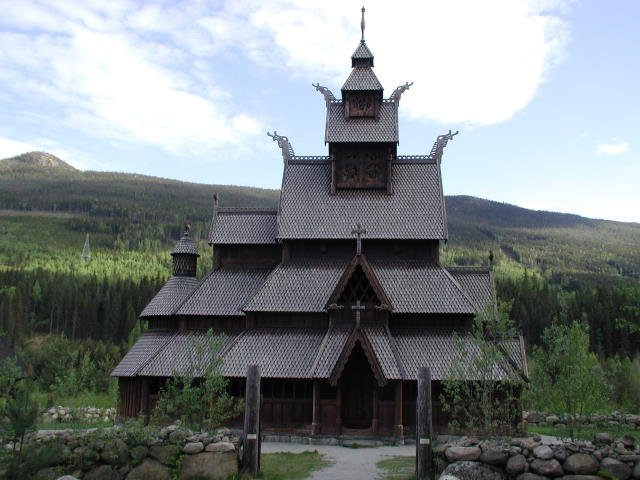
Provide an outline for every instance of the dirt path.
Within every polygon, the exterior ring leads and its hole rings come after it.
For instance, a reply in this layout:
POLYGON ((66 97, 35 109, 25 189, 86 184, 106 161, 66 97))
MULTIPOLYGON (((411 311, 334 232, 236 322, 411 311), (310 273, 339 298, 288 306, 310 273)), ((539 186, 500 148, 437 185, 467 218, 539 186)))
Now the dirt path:
POLYGON ((290 452, 297 453, 316 450, 333 463, 329 467, 316 471, 308 479, 313 480, 340 480, 379 479, 383 478, 383 472, 376 467, 376 463, 387 458, 395 456, 413 456, 415 452, 415 445, 350 448, 339 446, 309 445, 271 442, 263 442, 262 447, 262 453, 290 452))

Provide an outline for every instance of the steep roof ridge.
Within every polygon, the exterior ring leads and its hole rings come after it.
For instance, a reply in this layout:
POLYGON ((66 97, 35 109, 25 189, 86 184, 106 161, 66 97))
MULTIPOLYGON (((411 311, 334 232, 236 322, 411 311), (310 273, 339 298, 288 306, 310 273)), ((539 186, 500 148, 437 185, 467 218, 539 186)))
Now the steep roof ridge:
POLYGON ((381 305, 385 305, 393 310, 393 305, 365 254, 361 253, 355 255, 342 274, 328 300, 326 308, 332 303, 336 303, 339 297, 343 292, 347 286, 351 277, 358 266, 360 266, 381 303, 381 305))
POLYGON ((152 355, 144 362, 137 368, 132 376, 137 376, 139 372, 147 366, 152 360, 156 358, 163 349, 175 338, 181 333, 177 332, 172 335, 168 336, 166 341, 160 346, 156 350, 153 355, 152 355))
POLYGON ((357 342, 360 342, 373 374, 380 386, 384 386, 387 381, 382 367, 369 340, 360 328, 354 328, 350 334, 348 339, 343 348, 331 372, 329 380, 332 385, 336 385, 340 377, 357 342))
POLYGON ((330 323, 326 333, 321 344, 319 348, 315 359, 310 369, 309 374, 311 377, 315 377, 317 368, 318 368, 318 364, 323 354, 333 329, 334 328, 332 323, 330 323))
POLYGON ((406 379, 406 372, 403 364, 400 358, 398 347, 395 339, 391 333, 388 323, 384 325, 384 328, 388 337, 390 346, 399 371, 402 379, 406 379))
POLYGON ((471 298, 460 284, 446 268, 440 267, 444 272, 446 276, 450 279, 463 296, 469 303, 470 306, 476 310, 476 311, 480 309, 480 306, 477 305, 475 301, 471 298))

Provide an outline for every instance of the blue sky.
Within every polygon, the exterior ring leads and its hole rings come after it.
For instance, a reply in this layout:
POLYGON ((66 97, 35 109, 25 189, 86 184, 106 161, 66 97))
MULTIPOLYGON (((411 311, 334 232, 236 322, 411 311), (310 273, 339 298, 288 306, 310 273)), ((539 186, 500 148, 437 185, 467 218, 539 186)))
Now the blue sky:
MULTIPOLYGON (((275 130, 289 137, 297 155, 324 155, 324 101, 310 84, 318 81, 337 94, 350 69, 350 55, 358 45, 361 1, 277 0, 266 2, 257 0, 176 2, 0 0, 0 159, 31 150, 46 150, 81 169, 134 172, 189 181, 279 188, 282 172, 281 153, 265 132, 275 130)), ((462 132, 446 149, 443 166, 445 193, 472 195, 531 208, 575 213, 590 217, 640 222, 640 94, 640 2, 629 0, 559 2, 552 0, 463 0, 398 2, 366 1, 366 42, 375 55, 375 70, 388 95, 404 81, 415 83, 402 97, 399 154, 427 154, 436 136, 451 129, 462 132)))

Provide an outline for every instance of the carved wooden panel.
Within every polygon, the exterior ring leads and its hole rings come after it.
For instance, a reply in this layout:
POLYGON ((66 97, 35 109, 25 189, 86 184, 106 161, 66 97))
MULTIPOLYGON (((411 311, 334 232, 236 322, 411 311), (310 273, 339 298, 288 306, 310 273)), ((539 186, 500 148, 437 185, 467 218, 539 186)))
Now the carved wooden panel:
POLYGON ((336 150, 335 161, 335 184, 337 189, 378 188, 387 188, 388 171, 387 152, 385 147, 367 146, 346 146, 336 150))
POLYGON ((379 101, 378 100, 378 93, 363 93, 360 92, 356 93, 349 93, 346 106, 347 110, 346 114, 350 117, 375 117, 377 113, 379 101))

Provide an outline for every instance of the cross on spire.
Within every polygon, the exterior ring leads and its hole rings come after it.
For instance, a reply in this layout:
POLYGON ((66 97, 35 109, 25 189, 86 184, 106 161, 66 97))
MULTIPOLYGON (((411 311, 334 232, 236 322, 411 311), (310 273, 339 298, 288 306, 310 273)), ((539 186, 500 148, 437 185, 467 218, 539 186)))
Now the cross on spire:
POLYGON ((357 249, 356 253, 357 255, 361 255, 362 251, 362 235, 366 234, 367 233, 365 229, 363 229, 359 222, 357 225, 356 229, 352 230, 351 234, 357 236, 356 241, 357 239, 357 249))
POLYGON ((356 311, 356 317, 355 322, 356 328, 360 328, 361 318, 361 312, 362 310, 366 310, 366 306, 362 305, 360 301, 361 300, 356 300, 356 301, 355 305, 351 305, 351 309, 356 311))
POLYGON ((361 10, 362 14, 361 23, 361 33, 362 31, 361 43, 365 43, 364 35, 365 25, 365 17, 364 19, 365 11, 365 7, 363 6, 361 10))

